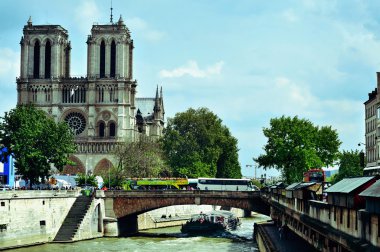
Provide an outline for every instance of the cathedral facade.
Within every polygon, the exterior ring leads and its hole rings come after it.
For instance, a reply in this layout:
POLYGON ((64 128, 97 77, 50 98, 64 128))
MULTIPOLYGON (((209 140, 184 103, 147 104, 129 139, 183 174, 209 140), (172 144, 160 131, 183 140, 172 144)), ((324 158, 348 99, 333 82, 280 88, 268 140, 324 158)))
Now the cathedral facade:
POLYGON ((164 111, 162 90, 156 90, 154 98, 136 98, 137 88, 137 81, 133 79, 133 51, 134 47, 129 30, 120 17, 117 23, 112 22, 102 25, 93 25, 87 40, 87 77, 70 77, 70 59, 71 46, 67 31, 59 25, 33 25, 30 17, 24 28, 21 43, 21 63, 20 76, 17 81, 18 104, 27 104, 32 103, 38 108, 44 111, 57 122, 66 122, 74 133, 77 150, 70 158, 76 164, 72 166, 66 166, 64 173, 93 172, 104 169, 108 169, 113 165, 117 165, 116 160, 112 153, 117 144, 124 141, 136 141, 142 134, 156 139, 161 136, 164 125, 164 111))

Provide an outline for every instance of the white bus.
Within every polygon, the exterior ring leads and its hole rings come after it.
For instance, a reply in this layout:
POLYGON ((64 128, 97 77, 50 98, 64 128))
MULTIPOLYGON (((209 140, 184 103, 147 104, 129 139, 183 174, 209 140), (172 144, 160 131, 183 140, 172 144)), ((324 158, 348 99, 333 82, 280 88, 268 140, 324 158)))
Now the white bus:
POLYGON ((258 190, 257 186, 253 185, 250 179, 236 179, 214 178, 198 178, 198 182, 197 187, 198 185, 199 190, 208 190, 229 191, 254 191, 258 190))

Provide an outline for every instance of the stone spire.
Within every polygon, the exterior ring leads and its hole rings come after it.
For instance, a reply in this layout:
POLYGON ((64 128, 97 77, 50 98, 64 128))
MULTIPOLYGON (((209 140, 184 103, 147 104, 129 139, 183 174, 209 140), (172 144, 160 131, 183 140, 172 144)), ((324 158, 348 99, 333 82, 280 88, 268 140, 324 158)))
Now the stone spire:
POLYGON ((27 24, 29 27, 32 26, 32 20, 31 16, 30 16, 27 22, 27 24))
POLYGON ((119 26, 124 25, 124 22, 122 18, 122 15, 120 15, 120 17, 118 21, 118 24, 119 26))
POLYGON ((111 9, 110 19, 110 23, 113 24, 113 15, 112 10, 113 12, 112 4, 112 0, 111 1, 111 6, 110 11, 111 9))

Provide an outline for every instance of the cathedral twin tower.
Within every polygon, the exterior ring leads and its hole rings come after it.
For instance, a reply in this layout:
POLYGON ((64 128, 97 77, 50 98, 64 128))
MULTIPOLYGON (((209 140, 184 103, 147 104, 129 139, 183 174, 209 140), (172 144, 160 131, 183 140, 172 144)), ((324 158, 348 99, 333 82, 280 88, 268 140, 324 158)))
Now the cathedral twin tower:
POLYGON ((137 83, 133 78, 133 41, 130 36, 130 32, 120 17, 117 23, 111 23, 103 25, 93 25, 87 40, 88 49, 87 54, 87 77, 70 77, 70 60, 71 45, 68 39, 68 31, 59 25, 33 25, 30 17, 24 28, 21 43, 21 63, 20 76, 17 80, 18 104, 27 104, 32 103, 38 108, 43 110, 56 121, 66 121, 74 133, 77 146, 77 151, 71 158, 77 165, 65 167, 65 173, 73 173, 89 171, 97 172, 103 169, 107 169, 115 163, 114 157, 110 153, 119 141, 135 141, 140 135, 144 135, 156 138, 162 135, 162 131, 164 124, 164 110, 162 92, 157 89, 155 98, 135 98, 137 83))

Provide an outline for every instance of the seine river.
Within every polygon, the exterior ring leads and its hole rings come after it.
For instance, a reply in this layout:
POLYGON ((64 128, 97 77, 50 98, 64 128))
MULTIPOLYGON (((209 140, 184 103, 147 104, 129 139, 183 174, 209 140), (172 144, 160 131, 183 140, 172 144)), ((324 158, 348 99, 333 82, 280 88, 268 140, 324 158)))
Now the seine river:
POLYGON ((198 252, 208 252, 212 251, 217 252, 245 252, 258 251, 257 246, 252 239, 253 225, 254 221, 262 220, 261 216, 257 218, 247 218, 241 219, 242 224, 238 230, 234 231, 228 232, 220 236, 204 237, 202 236, 190 237, 180 233, 180 227, 174 227, 146 230, 139 236, 127 238, 101 238, 71 243, 54 243, 11 250, 13 252, 63 252, 98 252, 96 251, 113 252, 127 251, 136 252, 187 252, 191 251, 198 252))

